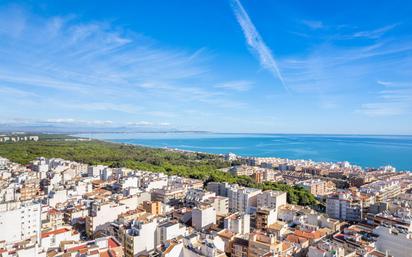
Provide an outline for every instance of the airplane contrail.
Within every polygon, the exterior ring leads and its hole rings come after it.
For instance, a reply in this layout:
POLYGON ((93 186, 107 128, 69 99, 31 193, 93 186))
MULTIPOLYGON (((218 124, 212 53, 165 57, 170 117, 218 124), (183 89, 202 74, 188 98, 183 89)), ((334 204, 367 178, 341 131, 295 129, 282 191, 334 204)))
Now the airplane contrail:
POLYGON ((257 56, 259 60, 261 66, 272 73, 272 75, 279 79, 283 86, 288 89, 285 83, 284 79, 270 50, 265 43, 257 30, 251 20, 249 16, 241 4, 240 0, 231 0, 233 10, 237 20, 241 27, 247 42, 251 49, 257 56))

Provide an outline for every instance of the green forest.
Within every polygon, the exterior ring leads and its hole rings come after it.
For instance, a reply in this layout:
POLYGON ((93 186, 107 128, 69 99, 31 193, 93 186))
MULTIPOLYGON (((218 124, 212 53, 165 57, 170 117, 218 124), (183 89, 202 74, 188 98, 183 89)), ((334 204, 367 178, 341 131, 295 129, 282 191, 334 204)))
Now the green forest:
POLYGON ((255 183, 250 177, 244 176, 235 176, 218 169, 229 167, 240 163, 237 161, 231 162, 225 161, 222 156, 203 153, 181 152, 164 149, 149 148, 145 147, 114 143, 95 140, 89 141, 65 141, 63 137, 56 138, 50 137, 43 137, 39 142, 0 143, 0 156, 21 164, 28 164, 36 158, 42 156, 48 158, 61 158, 94 165, 99 164, 107 165, 111 167, 125 167, 133 169, 147 170, 153 172, 162 172, 169 175, 175 175, 203 180, 206 183, 211 181, 222 182, 236 183, 244 186, 258 188, 265 190, 276 190, 288 192, 288 202, 301 205, 313 205, 317 203, 316 199, 312 194, 300 187, 287 185, 287 184, 275 182, 255 183))

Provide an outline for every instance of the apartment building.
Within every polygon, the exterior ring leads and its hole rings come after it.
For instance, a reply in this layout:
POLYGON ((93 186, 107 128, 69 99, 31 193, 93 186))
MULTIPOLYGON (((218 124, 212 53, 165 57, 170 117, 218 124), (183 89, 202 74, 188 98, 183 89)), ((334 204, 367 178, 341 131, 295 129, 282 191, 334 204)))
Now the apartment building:
POLYGON ((182 236, 186 234, 186 227, 181 224, 179 224, 176 220, 172 220, 172 221, 167 220, 167 221, 159 223, 159 224, 156 231, 157 238, 156 236, 156 246, 158 246, 165 243, 170 240, 177 238, 177 237, 182 236))
POLYGON ((163 213, 163 209, 162 204, 160 201, 144 201, 142 205, 143 209, 147 212, 154 215, 160 215, 163 213))
POLYGON ((37 136, 26 136, 8 135, 0 135, 0 142, 11 142, 28 141, 38 141, 39 139, 39 137, 37 136))
POLYGON ((331 218, 344 220, 349 221, 361 221, 363 217, 363 209, 362 202, 354 198, 351 194, 347 193, 339 193, 341 194, 334 195, 327 198, 326 205, 326 212, 331 218))
POLYGON ((0 231, 2 231, 0 234, 0 241, 13 242, 28 239, 32 239, 38 242, 40 241, 41 225, 41 204, 34 202, 12 202, 0 204, 0 231))
POLYGON ((232 214, 228 216, 224 219, 224 228, 231 232, 235 234, 246 234, 250 233, 250 215, 245 213, 241 213, 237 212, 232 214))
POLYGON ((216 193, 216 195, 221 196, 227 197, 228 195, 228 190, 230 186, 231 185, 226 182, 209 182, 207 185, 207 189, 208 191, 216 193))
POLYGON ((185 198, 185 203, 189 205, 194 206, 201 202, 203 202, 209 199, 210 198, 217 196, 216 195, 214 192, 206 191, 202 189, 194 188, 190 188, 189 190, 188 188, 185 198))
POLYGON ((89 166, 87 172, 88 172, 88 176, 91 177, 98 178, 102 174, 104 170, 108 169, 108 167, 103 165, 98 165, 94 166, 89 166))
POLYGON ((20 201, 24 201, 33 200, 37 194, 39 189, 39 183, 35 183, 39 181, 32 181, 34 182, 26 183, 20 188, 20 201))
POLYGON ((287 204, 287 194, 288 193, 279 191, 267 190, 257 195, 257 207, 260 208, 266 207, 269 208, 273 208, 277 210, 275 211, 278 211, 280 206, 287 204))
POLYGON ((336 187, 334 183, 330 181, 326 181, 319 179, 308 179, 310 180, 306 180, 298 182, 297 184, 310 192, 314 195, 317 196, 322 196, 327 195, 335 191, 336 187))
POLYGON ((177 202, 179 202, 183 200, 186 194, 186 190, 184 188, 170 187, 162 187, 164 188, 156 189, 152 189, 151 194, 152 200, 157 201, 159 201, 166 204, 173 204, 177 202))
POLYGON ((360 188, 360 192, 367 194, 372 195, 376 197, 376 202, 383 202, 388 200, 397 196, 401 193, 401 187, 399 181, 395 180, 390 180, 386 181, 384 180, 380 180, 361 186, 360 188))
POLYGON ((261 190, 253 188, 240 187, 236 185, 228 188, 229 208, 230 212, 235 212, 239 211, 242 212, 251 213, 255 212, 257 205, 257 198, 258 196, 261 192, 261 190))
POLYGON ((256 227, 257 229, 261 229, 263 230, 268 228, 269 226, 277 221, 277 213, 276 209, 264 207, 260 207, 262 208, 258 208, 256 212, 256 227))
POLYGON ((194 208, 192 211, 192 226, 197 230, 201 230, 206 227, 216 223, 216 211, 214 207, 210 205, 204 204, 203 204, 198 207, 194 208))
POLYGON ((221 196, 216 196, 211 198, 206 201, 207 202, 211 203, 216 210, 216 215, 223 216, 227 215, 229 212, 229 198, 221 196))
POLYGON ((232 243, 232 247, 231 256, 238 257, 248 257, 249 243, 250 242, 248 237, 244 236, 236 236, 233 241, 232 243))
MULTIPOLYGON (((260 232, 255 232, 250 234, 249 238, 248 257, 260 257, 264 256, 268 254, 281 254, 282 250, 282 243, 276 240, 276 239, 273 235, 269 234, 265 234, 260 232)), ((268 256, 272 256, 274 255, 270 255, 268 256)))
POLYGON ((86 218, 86 232, 89 237, 93 237, 96 231, 104 229, 111 222, 117 219, 118 215, 127 211, 127 205, 123 204, 110 203, 112 202, 102 204, 98 202, 94 202, 91 206, 90 214, 86 218))
POLYGON ((125 257, 130 257, 139 256, 150 252, 154 250, 156 246, 157 230, 157 224, 158 224, 156 219, 139 219, 137 220, 133 220, 130 229, 124 230, 124 234, 120 236, 124 238, 123 245, 125 253, 125 257))

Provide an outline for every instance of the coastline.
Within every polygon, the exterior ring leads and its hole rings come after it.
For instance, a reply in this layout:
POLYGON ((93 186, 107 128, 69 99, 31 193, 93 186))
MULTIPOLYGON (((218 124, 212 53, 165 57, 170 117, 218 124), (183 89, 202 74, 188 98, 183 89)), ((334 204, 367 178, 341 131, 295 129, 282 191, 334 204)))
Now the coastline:
MULTIPOLYGON (((281 159, 286 161, 299 162, 311 162, 317 164, 336 164, 343 163, 347 162, 354 166, 358 167, 364 170, 377 170, 382 167, 378 165, 370 167, 365 167, 361 165, 356 164, 346 160, 336 161, 319 160, 292 158, 287 158, 276 156, 260 156, 240 155, 236 154, 236 156, 242 159, 252 159, 250 158, 259 159, 266 159, 270 158, 277 159, 281 159)), ((217 153, 205 151, 201 151, 191 150, 175 147, 167 146, 157 146, 148 144, 138 143, 123 142, 118 139, 102 139, 92 138, 92 139, 106 142, 111 143, 127 145, 132 146, 136 146, 145 147, 153 149, 161 149, 175 152, 190 153, 197 153, 214 155, 219 156, 224 156, 232 152, 221 153, 217 153)), ((408 173, 412 170, 396 170, 397 172, 402 173, 408 173)), ((388 165, 393 167, 398 168, 396 166, 388 165)))

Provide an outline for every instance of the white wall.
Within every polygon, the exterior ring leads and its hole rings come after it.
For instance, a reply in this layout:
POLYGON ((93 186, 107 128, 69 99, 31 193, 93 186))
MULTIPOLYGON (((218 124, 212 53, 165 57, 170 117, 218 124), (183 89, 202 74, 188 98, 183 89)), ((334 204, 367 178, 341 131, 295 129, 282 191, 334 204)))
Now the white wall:
POLYGON ((201 208, 203 209, 196 208, 192 210, 192 225, 194 228, 199 230, 209 225, 217 223, 216 222, 216 210, 212 207, 207 207, 205 208, 201 208))

